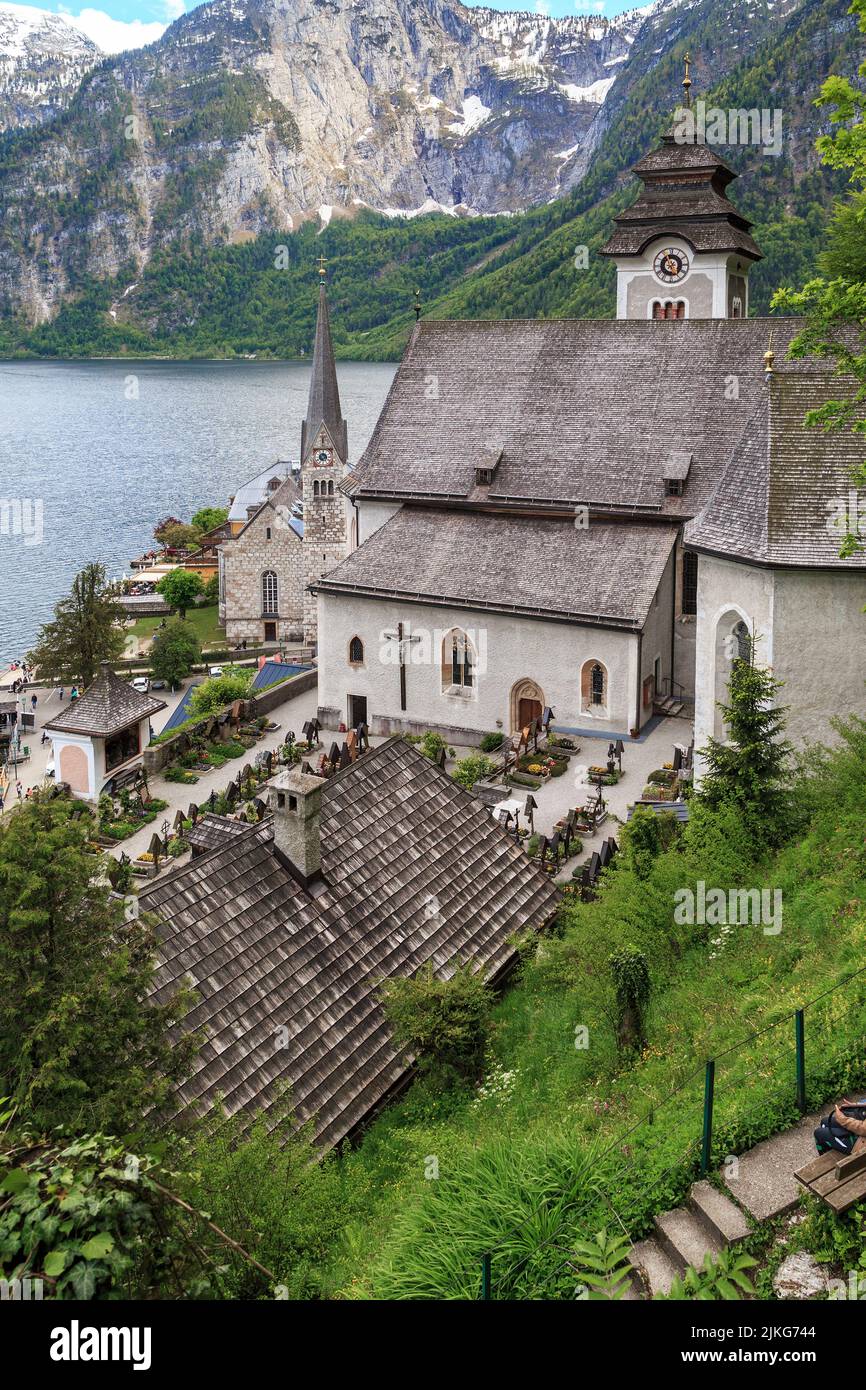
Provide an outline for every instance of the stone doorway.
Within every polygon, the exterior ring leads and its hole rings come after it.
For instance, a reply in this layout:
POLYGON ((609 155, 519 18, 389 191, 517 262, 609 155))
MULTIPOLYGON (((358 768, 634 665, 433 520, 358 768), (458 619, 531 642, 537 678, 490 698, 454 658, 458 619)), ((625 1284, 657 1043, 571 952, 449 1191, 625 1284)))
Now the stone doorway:
POLYGON ((513 732, 524 728, 535 719, 541 717, 545 704, 543 692, 536 682, 526 679, 517 683, 513 688, 511 694, 511 728, 513 732))

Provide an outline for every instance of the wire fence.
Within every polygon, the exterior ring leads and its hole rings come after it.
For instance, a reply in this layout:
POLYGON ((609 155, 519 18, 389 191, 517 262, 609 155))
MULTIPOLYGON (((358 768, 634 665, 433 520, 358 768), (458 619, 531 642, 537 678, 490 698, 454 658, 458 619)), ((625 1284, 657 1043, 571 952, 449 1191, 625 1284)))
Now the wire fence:
MULTIPOLYGON (((631 1152, 628 1141, 656 1126, 661 1112, 679 1100, 679 1116, 694 1121, 695 1131, 675 1160, 652 1177, 643 1188, 645 1198, 675 1174, 680 1180, 685 1173, 689 1181, 709 1173, 714 1161, 715 1139, 718 1124, 743 1126, 744 1115, 759 1117, 767 1111, 766 1092, 744 1113, 742 1103, 742 1085, 759 1079, 770 1083, 780 1064, 790 1069, 783 1090, 802 1117, 811 1105, 825 1102, 827 1094, 808 1095, 806 1013, 866 975, 866 965, 850 973, 797 1008, 734 1043, 691 1072, 676 1087, 631 1126, 615 1135, 593 1158, 593 1167, 598 1170, 611 1158, 636 1166, 640 1160, 631 1152), (758 1042, 774 1036, 779 1040, 778 1056, 763 1061, 735 1079, 725 1070, 758 1042), (703 1086, 703 1099, 698 1105, 682 1103, 689 1089, 703 1086), (779 1031, 788 1028, 787 1037, 779 1031)), ((496 1278, 496 1248, 481 1254, 480 1298, 493 1299, 498 1288, 510 1289, 538 1253, 557 1247, 568 1255, 535 1286, 534 1294, 543 1296, 544 1288, 558 1283, 566 1268, 578 1275, 581 1267, 575 1253, 560 1245, 561 1234, 538 1243, 496 1278)), ((582 1219, 598 1213, 600 1202, 609 1212, 613 1224, 631 1240, 631 1234, 602 1181, 594 1184, 586 1200, 566 1208, 570 1226, 579 1226, 582 1219)), ((554 1199, 548 1198, 520 1223, 502 1237, 502 1241, 521 1234, 538 1217, 549 1211, 554 1199)), ((826 1044, 831 1030, 824 1019, 818 1019, 809 1035, 808 1042, 826 1044)))

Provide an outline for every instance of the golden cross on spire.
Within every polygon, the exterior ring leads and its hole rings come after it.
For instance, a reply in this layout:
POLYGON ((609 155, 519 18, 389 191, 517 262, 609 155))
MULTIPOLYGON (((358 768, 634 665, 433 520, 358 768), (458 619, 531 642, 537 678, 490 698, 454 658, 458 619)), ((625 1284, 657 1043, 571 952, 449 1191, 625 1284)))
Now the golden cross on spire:
POLYGON ((326 272, 325 268, 326 266, 326 261, 324 255, 320 254, 318 270, 321 284, 325 284, 326 272))
POLYGON ((420 320, 422 311, 421 298, 421 293, 420 288, 416 288, 413 308, 415 313, 416 321, 420 320))
POLYGON ((684 79, 682 84, 685 94, 685 104, 688 109, 691 105, 691 93, 692 81, 690 77, 690 69, 692 61, 688 50, 684 56, 684 79))

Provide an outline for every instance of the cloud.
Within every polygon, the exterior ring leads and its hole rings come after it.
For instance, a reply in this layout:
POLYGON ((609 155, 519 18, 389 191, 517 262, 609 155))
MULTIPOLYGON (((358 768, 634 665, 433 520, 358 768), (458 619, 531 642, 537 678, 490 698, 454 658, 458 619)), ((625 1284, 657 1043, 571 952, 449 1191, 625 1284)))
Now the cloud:
POLYGON ((171 22, 185 12, 184 0, 163 0, 162 7, 166 17, 165 22, 144 22, 137 19, 126 22, 118 20, 99 9, 85 8, 76 14, 66 5, 58 5, 59 11, 69 23, 84 33, 106 53, 110 54, 142 47, 159 39, 171 22))

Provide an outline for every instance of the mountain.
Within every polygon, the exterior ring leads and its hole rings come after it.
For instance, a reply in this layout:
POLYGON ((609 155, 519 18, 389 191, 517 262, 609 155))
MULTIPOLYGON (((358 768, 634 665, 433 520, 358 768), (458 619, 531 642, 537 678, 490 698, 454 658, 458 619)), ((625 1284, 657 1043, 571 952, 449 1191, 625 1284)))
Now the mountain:
POLYGON ((0 4, 0 132, 36 125, 52 119, 66 109, 83 77, 103 56, 98 46, 62 17, 25 6, 0 4))
POLYGON ((435 0, 215 0, 180 19, 150 48, 106 60, 87 75, 67 110, 50 124, 0 141, 0 347, 51 352, 145 351, 291 354, 308 344, 314 260, 323 249, 329 261, 339 351, 393 356, 408 329, 412 289, 421 286, 427 313, 609 313, 612 308, 612 269, 595 256, 582 274, 573 265, 575 244, 598 247, 629 191, 628 168, 657 139, 681 93, 682 56, 691 51, 696 93, 726 106, 781 109, 783 137, 776 155, 748 146, 722 151, 743 174, 735 199, 760 225, 768 254, 756 276, 756 307, 765 304, 780 275, 803 279, 841 180, 821 168, 813 144, 829 118, 812 103, 828 72, 856 73, 856 27, 845 0, 666 0, 611 21, 507 14, 435 0), (465 215, 404 217, 439 205, 465 215))

